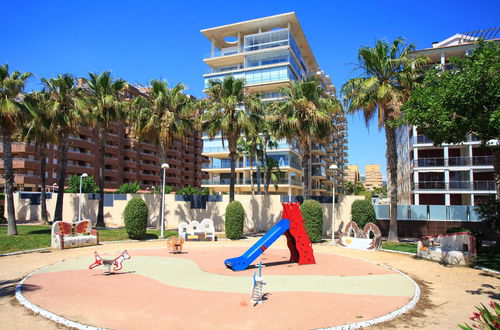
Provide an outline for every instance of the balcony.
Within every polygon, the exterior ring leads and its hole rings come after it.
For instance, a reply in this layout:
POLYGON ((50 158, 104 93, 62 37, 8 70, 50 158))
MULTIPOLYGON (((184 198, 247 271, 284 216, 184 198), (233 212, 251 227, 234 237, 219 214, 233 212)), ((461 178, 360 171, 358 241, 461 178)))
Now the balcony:
POLYGON ((456 166, 492 166, 493 164, 492 156, 476 156, 472 157, 460 157, 438 158, 420 158, 414 161, 414 167, 433 167, 456 166))
POLYGON ((413 189, 416 190, 463 190, 467 191, 476 190, 495 191, 495 181, 476 181, 472 182, 466 181, 452 181, 448 182, 440 181, 421 181, 413 184, 413 189))

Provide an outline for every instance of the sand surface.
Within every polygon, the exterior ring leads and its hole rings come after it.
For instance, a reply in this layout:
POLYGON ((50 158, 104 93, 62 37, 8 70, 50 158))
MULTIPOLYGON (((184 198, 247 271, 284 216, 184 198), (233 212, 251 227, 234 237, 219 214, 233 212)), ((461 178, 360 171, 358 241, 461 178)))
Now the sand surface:
MULTIPOLYGON (((500 298, 500 276, 469 268, 455 267, 448 267, 429 261, 415 259, 411 256, 386 252, 367 252, 320 245, 314 245, 315 252, 332 253, 342 256, 368 260, 387 265, 403 271, 417 281, 421 286, 423 296, 416 309, 395 320, 373 327, 378 329, 397 328, 456 329, 456 324, 466 322, 477 304, 500 298)), ((120 252, 124 249, 133 249, 163 247, 165 242, 145 242, 141 243, 121 243, 59 251, 55 250, 5 257, 0 257, 0 309, 2 316, 1 329, 56 329, 60 326, 27 310, 14 299, 14 288, 18 281, 33 271, 43 266, 79 257, 92 255, 93 250, 103 254, 110 252, 120 252)), ((222 241, 213 243, 205 242, 189 242, 185 248, 203 246, 233 246, 236 254, 243 250, 239 247, 249 245, 255 240, 243 240, 238 242, 222 241)), ((285 292, 274 294, 272 298, 278 303, 285 304, 291 300, 285 292)), ((244 309, 247 295, 236 295, 230 299, 223 299, 224 303, 231 300, 241 303, 238 308, 244 309)), ((250 315, 240 324, 247 329, 255 326, 254 320, 250 315)), ((214 324, 211 316, 218 313, 205 315, 207 328, 211 328, 214 324)), ((273 247, 286 247, 285 239, 280 239, 273 247)), ((211 264, 199 266, 209 272, 211 264)), ((193 323, 193 327, 203 327, 203 323, 193 323)), ((341 274, 343 270, 339 268, 331 273, 341 274)), ((312 320, 309 324, 313 327, 318 325, 312 320)), ((276 328, 280 328, 281 323, 275 321, 276 328)), ((169 292, 173 292, 179 288, 169 288, 169 292)), ((165 309, 173 303, 168 300, 165 309)), ((304 298, 312 293, 303 292, 304 298)), ((220 325, 222 320, 218 319, 216 325, 220 325)), ((330 292, 320 295, 335 295, 330 292)), ((270 307, 263 304, 262 309, 270 307)), ((204 300, 213 298, 207 296, 204 300)), ((73 311, 75 316, 79 311, 73 311)), ((360 307, 356 310, 363 312, 360 307)), ((336 314, 336 318, 343 317, 336 314)), ((322 309, 323 314, 328 312, 322 309)), ((377 312, 373 310, 369 313, 377 312)))

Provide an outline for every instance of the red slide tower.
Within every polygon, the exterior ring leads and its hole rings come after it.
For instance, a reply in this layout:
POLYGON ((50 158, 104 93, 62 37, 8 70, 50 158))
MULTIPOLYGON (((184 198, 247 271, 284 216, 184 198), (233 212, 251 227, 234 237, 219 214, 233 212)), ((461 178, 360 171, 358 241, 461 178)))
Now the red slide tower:
POLYGON ((304 226, 304 222, 300 208, 300 203, 282 203, 283 209, 283 213, 282 218, 290 220, 290 228, 284 233, 287 239, 287 244, 290 251, 290 262, 296 262, 300 265, 311 264, 316 264, 311 242, 307 234, 304 226))

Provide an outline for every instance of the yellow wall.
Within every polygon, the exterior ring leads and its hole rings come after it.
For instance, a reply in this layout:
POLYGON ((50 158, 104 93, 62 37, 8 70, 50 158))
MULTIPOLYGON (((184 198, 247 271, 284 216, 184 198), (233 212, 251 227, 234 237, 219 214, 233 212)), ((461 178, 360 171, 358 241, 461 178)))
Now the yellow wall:
MULTIPOLYGON (((281 217, 282 208, 279 195, 260 195, 256 196, 246 195, 236 195, 235 199, 241 202, 245 210, 245 232, 251 232, 268 231, 281 217)), ((223 202, 207 202, 206 210, 190 209, 190 202, 177 202, 173 194, 168 194, 166 198, 165 228, 178 228, 179 222, 196 220, 200 221, 204 218, 209 218, 213 220, 217 231, 224 231, 224 214, 230 196, 223 195, 223 202)), ((126 200, 115 200, 113 207, 104 207, 106 227, 124 227, 123 212, 128 200, 134 197, 143 198, 148 206, 149 214, 148 226, 156 226, 159 216, 159 211, 161 200, 161 194, 128 194, 126 200)), ((20 199, 18 194, 15 194, 16 219, 24 221, 35 221, 40 219, 40 205, 29 205, 29 199, 20 199)), ((351 204, 355 200, 365 198, 362 196, 343 196, 336 206, 336 224, 337 230, 342 229, 344 225, 350 221, 351 204)), ((63 217, 65 221, 76 221, 78 216, 78 194, 65 194, 64 199, 63 217)), ((83 194, 82 219, 90 219, 95 223, 97 218, 98 200, 88 200, 87 195, 83 194)), ((325 235, 331 235, 331 224, 332 204, 322 204, 325 217, 324 230, 325 235)), ((47 199, 47 207, 50 219, 52 217, 55 207, 56 198, 47 199)))

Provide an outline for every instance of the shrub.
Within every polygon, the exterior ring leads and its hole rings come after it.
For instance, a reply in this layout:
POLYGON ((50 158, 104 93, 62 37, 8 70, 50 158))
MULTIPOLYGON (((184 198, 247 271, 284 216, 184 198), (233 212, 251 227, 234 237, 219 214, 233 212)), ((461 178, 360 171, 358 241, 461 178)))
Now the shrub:
MULTIPOLYGON (((98 192, 98 188, 92 176, 87 176, 89 177, 83 177, 82 180, 82 193, 94 193, 98 192)), ((65 190, 66 193, 79 193, 80 189, 80 175, 74 174, 68 179, 68 189, 65 190)))
POLYGON ((189 185, 183 187, 176 192, 176 195, 209 195, 208 188, 199 189, 199 188, 189 185))
MULTIPOLYGON (((152 193, 157 193, 161 194, 162 193, 162 189, 161 185, 157 186, 154 186, 154 191, 153 189, 152 193)), ((169 185, 165 185, 165 194, 169 194, 173 191, 173 187, 169 185)))
POLYGON ((465 232, 469 232, 475 237, 476 243, 476 248, 479 250, 481 248, 483 241, 483 236, 484 236, 482 231, 478 229, 470 229, 462 227, 451 227, 453 228, 448 228, 445 233, 454 233, 465 232))
POLYGON ((241 238, 243 234, 244 220, 245 215, 243 207, 239 201, 234 201, 229 203, 226 209, 225 218, 225 231, 227 239, 237 239, 241 238))
POLYGON ((462 325, 458 325, 461 329, 465 330, 480 329, 498 329, 500 322, 500 304, 492 300, 489 303, 491 310, 486 306, 484 304, 480 304, 480 306, 475 306, 477 312, 473 312, 473 315, 469 319, 473 321, 472 327, 467 324, 462 325))
POLYGON ((371 201, 365 200, 357 200, 352 203, 351 211, 352 219, 358 226, 361 230, 365 225, 366 223, 371 222, 375 222, 376 220, 375 210, 371 201))
POLYGON ((148 218, 148 210, 145 201, 138 197, 132 199, 128 202, 126 207, 124 211, 124 218, 126 230, 129 238, 134 239, 141 239, 145 238, 148 218))
POLYGON ((116 192, 116 193, 123 194, 127 194, 131 193, 131 194, 135 193, 140 190, 140 186, 138 182, 134 182, 132 183, 125 183, 120 186, 116 192))
POLYGON ((312 200, 307 200, 302 203, 300 208, 304 222, 304 226, 309 237, 311 242, 317 243, 322 241, 323 231, 323 214, 321 205, 318 201, 312 200))

